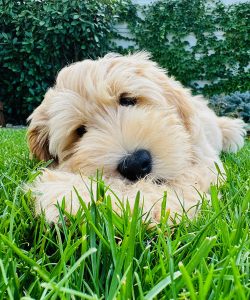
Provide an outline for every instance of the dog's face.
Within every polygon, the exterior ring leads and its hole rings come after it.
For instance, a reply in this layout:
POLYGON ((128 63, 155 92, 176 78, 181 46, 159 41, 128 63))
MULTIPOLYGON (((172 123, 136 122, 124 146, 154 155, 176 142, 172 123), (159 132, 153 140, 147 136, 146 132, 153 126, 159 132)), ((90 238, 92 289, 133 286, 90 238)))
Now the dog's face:
POLYGON ((168 77, 156 64, 149 60, 145 52, 129 56, 121 56, 109 55, 96 61, 88 60, 71 65, 61 70, 58 76, 55 86, 47 92, 42 103, 33 113, 30 118, 31 122, 28 133, 30 149, 37 158, 46 160, 55 158, 61 168, 76 172, 80 170, 83 175, 95 175, 97 169, 102 170, 107 177, 117 177, 132 181, 145 177, 151 180, 170 180, 177 177, 189 163, 191 150, 189 130, 192 109, 186 100, 191 95, 179 83, 168 77))

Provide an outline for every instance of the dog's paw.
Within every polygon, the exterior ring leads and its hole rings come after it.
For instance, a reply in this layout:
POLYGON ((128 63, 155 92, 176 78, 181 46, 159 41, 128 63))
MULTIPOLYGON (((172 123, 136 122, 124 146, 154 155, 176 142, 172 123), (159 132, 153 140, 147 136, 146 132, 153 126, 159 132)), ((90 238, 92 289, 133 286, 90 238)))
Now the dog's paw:
POLYGON ((58 223, 59 219, 59 210, 57 206, 56 205, 52 205, 48 207, 47 206, 46 210, 43 211, 46 221, 50 224, 54 224, 58 223))

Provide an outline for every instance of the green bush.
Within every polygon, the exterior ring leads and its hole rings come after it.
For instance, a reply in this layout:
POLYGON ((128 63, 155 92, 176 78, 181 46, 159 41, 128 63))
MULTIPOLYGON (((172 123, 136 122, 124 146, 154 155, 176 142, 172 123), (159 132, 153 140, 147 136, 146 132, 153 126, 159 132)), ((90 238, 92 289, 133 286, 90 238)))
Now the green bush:
POLYGON ((225 116, 225 115, 238 118, 242 118, 246 123, 250 123, 250 93, 249 91, 244 93, 236 92, 232 94, 226 96, 218 95, 211 97, 210 101, 210 105, 215 111, 219 116, 225 116))
POLYGON ((174 76, 185 85, 191 87, 195 93, 202 93, 208 96, 223 93, 227 94, 237 91, 245 91, 250 90, 249 69, 249 60, 250 56, 249 47, 250 42, 249 27, 250 3, 248 2, 227 6, 216 0, 161 0, 144 7, 141 15, 136 14, 131 18, 131 14, 134 10, 130 8, 127 18, 131 30, 135 37, 135 41, 140 49, 144 49, 150 52, 155 60, 169 71, 169 74, 174 76), (204 82, 202 86, 196 83, 200 81, 204 82), (186 37, 191 37, 191 40, 186 37))
POLYGON ((13 123, 25 123, 26 118, 41 101, 47 88, 53 84, 57 72, 65 65, 85 58, 94 58, 101 56, 109 50, 113 23, 115 19, 117 7, 117 1, 96 1, 86 0, 82 1, 74 0, 50 0, 38 1, 28 0, 22 1, 4 0, 0 0, 0 71, 1 77, 0 100, 4 102, 4 107, 7 121, 13 123))
POLYGON ((48 87, 53 84, 57 73, 62 67, 75 61, 87 58, 94 58, 104 55, 107 51, 127 52, 112 44, 112 39, 116 34, 113 26, 118 17, 128 23, 139 49, 144 49, 150 52, 155 60, 185 85, 191 87, 194 93, 202 93, 208 96, 216 94, 227 94, 237 91, 245 91, 250 90, 249 72, 249 52, 250 36, 248 32, 248 16, 250 12, 250 3, 244 3, 227 6, 216 0, 207 1, 203 0, 161 0, 145 7, 141 15, 130 0, 103 0, 99 1, 87 0, 46 0, 40 1, 28 0, 24 1, 0 0, 0 101, 4 102, 4 108, 7 122, 16 123, 25 123, 26 118, 41 101, 48 87), (194 45, 190 45, 187 39, 191 34, 195 39, 194 45), (209 82, 204 87, 197 85, 197 81, 209 82), (217 32, 224 32, 223 36, 219 38, 217 32))

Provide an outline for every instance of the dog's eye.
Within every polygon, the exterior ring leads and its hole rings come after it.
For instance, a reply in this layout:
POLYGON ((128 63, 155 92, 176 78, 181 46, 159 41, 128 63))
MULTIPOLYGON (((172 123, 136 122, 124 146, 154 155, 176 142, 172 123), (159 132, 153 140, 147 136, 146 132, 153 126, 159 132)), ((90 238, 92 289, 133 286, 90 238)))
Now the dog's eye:
POLYGON ((85 126, 83 125, 79 127, 76 129, 77 136, 78 135, 80 137, 82 137, 87 131, 85 126))
POLYGON ((121 96, 119 100, 119 104, 123 106, 132 106, 136 104, 137 102, 136 98, 125 96, 121 96))

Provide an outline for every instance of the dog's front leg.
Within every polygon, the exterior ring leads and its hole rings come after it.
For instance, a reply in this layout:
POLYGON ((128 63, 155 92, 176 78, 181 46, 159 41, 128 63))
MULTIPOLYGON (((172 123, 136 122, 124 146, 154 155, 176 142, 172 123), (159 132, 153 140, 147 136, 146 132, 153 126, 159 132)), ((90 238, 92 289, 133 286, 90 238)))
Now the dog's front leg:
MULTIPOLYGON (((121 210, 118 202, 116 196, 124 203, 128 201, 132 210, 133 208, 137 192, 140 191, 140 204, 144 218, 148 215, 153 222, 160 222, 162 201, 165 191, 167 194, 167 204, 166 209, 169 210, 172 217, 176 214, 182 215, 184 211, 192 218, 200 199, 199 195, 195 188, 192 184, 179 184, 177 182, 172 185, 158 185, 148 181, 143 180, 131 185, 126 184, 121 180, 117 179, 110 182, 106 182, 111 188, 107 190, 107 194, 111 195, 113 201, 112 206, 115 211, 120 214, 121 210)), ((59 212, 58 208, 64 200, 65 210, 74 216, 78 211, 81 205, 79 201, 78 194, 87 205, 91 200, 91 185, 95 194, 96 188, 96 182, 89 179, 88 177, 66 172, 45 169, 41 175, 37 178, 30 188, 32 191, 32 195, 35 199, 35 208, 36 214, 40 214, 44 212, 47 222, 57 222, 59 217, 59 212)))
POLYGON ((79 199, 75 190, 76 189, 79 194, 86 203, 90 202, 90 193, 87 184, 90 180, 86 177, 81 177, 80 175, 76 175, 72 173, 51 170, 45 169, 42 173, 34 182, 29 188, 32 192, 32 196, 34 197, 35 201, 35 211, 37 215, 44 212, 46 220, 53 223, 57 222, 59 217, 59 213, 58 206, 62 205, 63 200, 64 202, 66 211, 73 215, 76 214, 80 207, 79 199))
MULTIPOLYGON (((205 192, 205 193, 209 192, 211 185, 215 185, 219 186, 223 184, 225 182, 226 178, 226 174, 224 169, 223 164, 219 158, 215 158, 217 159, 205 159, 202 161, 194 165, 190 171, 189 169, 189 176, 193 175, 194 179, 192 181, 196 183, 196 188, 201 192, 205 192)), ((185 182, 185 179, 182 181, 185 182)))
MULTIPOLYGON (((62 206, 64 201, 64 208, 69 214, 76 215, 81 206, 79 196, 87 205, 91 200, 91 191, 95 195, 97 184, 95 179, 91 180, 89 177, 67 172, 54 170, 44 169, 41 175, 28 187, 31 191, 35 204, 35 211, 36 215, 44 213, 45 217, 48 222, 55 223, 59 220, 59 211, 58 206, 62 206)), ((120 204, 117 200, 117 196, 122 201, 129 201, 131 209, 133 209, 134 203, 138 189, 134 188, 131 188, 131 185, 127 185, 121 180, 117 179, 110 182, 104 182, 108 185, 111 185, 111 188, 107 188, 106 194, 110 195, 113 201, 112 206, 113 210, 120 214, 121 210, 120 204)), ((145 204, 147 211, 150 211, 148 204, 153 202, 150 201, 145 204)))
MULTIPOLYGON (((91 192, 95 193, 97 186, 96 181, 81 175, 67 172, 45 169, 39 177, 28 187, 32 192, 32 196, 35 202, 35 213, 38 215, 44 212, 47 222, 57 223, 59 216, 58 206, 61 206, 64 200, 64 209, 70 214, 75 215, 81 207, 79 196, 87 205, 91 200, 91 192)), ((160 201, 163 195, 163 191, 157 192, 151 185, 139 184, 131 185, 125 184, 123 180, 117 179, 113 180, 105 182, 111 188, 107 188, 106 194, 110 195, 113 201, 112 206, 113 210, 120 214, 121 214, 121 210, 120 203, 118 203, 117 198, 124 202, 128 201, 131 209, 133 209, 136 196, 139 189, 141 193, 140 205, 143 207, 143 213, 149 213, 154 220, 154 215, 155 207, 152 207, 157 200, 160 201)))

